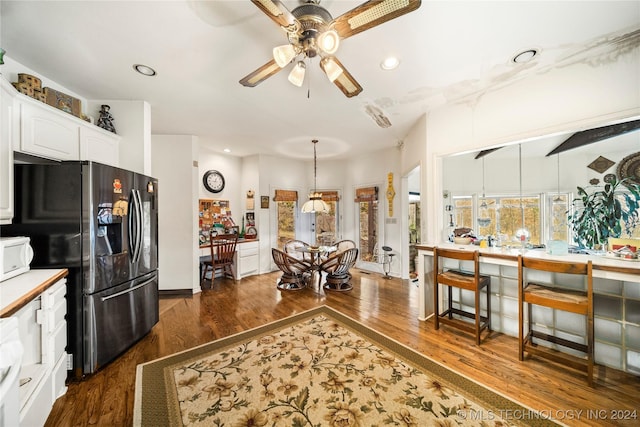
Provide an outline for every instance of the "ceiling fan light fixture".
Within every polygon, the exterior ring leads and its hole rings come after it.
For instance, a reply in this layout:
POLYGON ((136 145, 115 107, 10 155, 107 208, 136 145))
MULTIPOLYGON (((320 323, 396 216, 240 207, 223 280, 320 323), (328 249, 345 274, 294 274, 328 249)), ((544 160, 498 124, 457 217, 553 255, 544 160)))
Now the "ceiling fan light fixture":
POLYGON ((275 61, 280 68, 283 68, 292 61, 297 54, 295 48, 290 44, 278 46, 273 49, 273 57, 275 61))
POLYGON ((327 54, 334 54, 338 49, 340 42, 339 35, 335 30, 331 29, 326 31, 319 35, 318 40, 318 44, 321 50, 327 54))
POLYGON ((329 81, 333 83, 343 72, 342 67, 331 57, 326 57, 321 60, 320 65, 322 69, 328 77, 329 81))
POLYGON ((304 80, 306 67, 305 63, 302 61, 298 61, 293 68, 288 77, 288 80, 294 85, 298 87, 302 86, 304 80))

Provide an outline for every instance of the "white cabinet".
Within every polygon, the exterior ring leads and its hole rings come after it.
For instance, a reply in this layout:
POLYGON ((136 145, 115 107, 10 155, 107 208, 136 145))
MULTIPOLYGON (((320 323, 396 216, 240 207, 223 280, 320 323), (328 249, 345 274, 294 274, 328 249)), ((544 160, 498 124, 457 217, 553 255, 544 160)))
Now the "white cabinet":
POLYGON ((95 161, 113 166, 119 166, 119 147, 120 137, 117 135, 102 129, 96 126, 91 125, 81 127, 80 132, 80 156, 81 160, 88 160, 95 161))
POLYGON ((66 392, 67 360, 67 355, 65 350, 67 338, 66 321, 66 279, 61 279, 19 310, 15 315, 18 319, 20 339, 24 348, 24 352, 20 378, 19 398, 20 404, 20 425, 27 426, 44 425, 55 400, 66 392))
POLYGON ((0 77, 0 224, 10 224, 14 214, 13 199, 13 151, 14 139, 17 135, 14 122, 15 112, 15 92, 9 83, 0 77))
POLYGON ((246 241, 238 245, 237 258, 237 267, 236 274, 237 278, 241 278, 259 273, 259 241, 246 241))
POLYGON ((78 160, 80 152, 80 126, 79 119, 71 117, 64 117, 69 114, 24 96, 19 96, 20 112, 20 138, 19 151, 56 160, 78 160))
POLYGON ((13 151, 19 152, 55 160, 90 160, 114 166, 119 165, 119 148, 121 137, 96 126, 70 114, 17 92, 4 78, 0 77, 1 88, 0 131, 1 148, 0 157, 2 174, 0 181, 0 220, 13 216, 13 206, 4 206, 13 202, 13 197, 9 197, 9 192, 4 190, 6 185, 12 190, 13 185, 12 178, 13 151))

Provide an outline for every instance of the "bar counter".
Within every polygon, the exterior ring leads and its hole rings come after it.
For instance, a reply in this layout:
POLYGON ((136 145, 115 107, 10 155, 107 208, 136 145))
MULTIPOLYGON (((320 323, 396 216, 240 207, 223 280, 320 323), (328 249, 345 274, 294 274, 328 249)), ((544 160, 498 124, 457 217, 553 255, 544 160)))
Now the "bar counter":
MULTIPOLYGON (((439 247, 473 251, 478 249, 480 256, 480 273, 491 276, 491 315, 492 329, 514 337, 518 337, 518 283, 517 258, 521 253, 525 257, 585 263, 591 259, 593 267, 595 341, 595 359, 596 363, 640 375, 640 261, 581 254, 553 255, 547 254, 545 249, 526 249, 523 253, 521 248, 481 248, 477 245, 441 244, 417 244, 417 271, 425 274, 418 274, 420 306, 419 320, 426 320, 433 315, 433 247, 439 247)), ((558 333, 579 338, 584 336, 584 322, 572 314, 554 310, 540 314, 540 326, 558 333)), ((454 293, 454 301, 465 307, 473 307, 473 295, 454 293)), ((514 351, 518 351, 517 342, 514 351)))

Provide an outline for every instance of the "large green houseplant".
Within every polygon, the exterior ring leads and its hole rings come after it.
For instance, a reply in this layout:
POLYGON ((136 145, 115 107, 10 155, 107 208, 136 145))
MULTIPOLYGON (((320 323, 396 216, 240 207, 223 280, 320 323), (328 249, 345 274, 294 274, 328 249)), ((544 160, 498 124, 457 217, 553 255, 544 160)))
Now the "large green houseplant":
POLYGON ((617 177, 613 177, 609 182, 605 183, 604 187, 597 186, 585 187, 577 187, 578 195, 572 202, 573 210, 568 219, 572 230, 574 241, 581 247, 591 249, 605 249, 609 237, 621 237, 623 230, 629 235, 640 222, 640 186, 632 182, 628 178, 618 181, 617 177))

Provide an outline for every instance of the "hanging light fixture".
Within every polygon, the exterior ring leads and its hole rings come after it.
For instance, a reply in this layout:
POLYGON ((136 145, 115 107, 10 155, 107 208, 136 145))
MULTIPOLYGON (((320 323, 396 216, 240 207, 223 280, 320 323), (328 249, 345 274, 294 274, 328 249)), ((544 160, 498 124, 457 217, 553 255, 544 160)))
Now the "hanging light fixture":
POLYGON ((519 144, 519 192, 520 198, 521 220, 521 228, 516 231, 515 235, 518 240, 522 246, 522 250, 524 253, 526 243, 529 241, 530 235, 529 231, 525 228, 525 216, 523 199, 522 180, 522 161, 521 144, 519 144))
POLYGON ((312 140, 314 153, 314 187, 313 192, 309 194, 309 200, 305 202, 301 209, 301 213, 329 213, 329 207, 326 202, 322 201, 322 194, 317 192, 317 166, 316 145, 318 141, 317 139, 312 140))
POLYGON ((563 202, 563 198, 560 195, 560 159, 559 157, 560 153, 557 153, 557 194, 555 198, 553 200, 554 203, 559 203, 563 202))
POLYGON ((488 206, 486 202, 485 187, 485 166, 484 157, 482 157, 482 201, 479 207, 479 210, 477 222, 480 227, 486 227, 491 224, 491 219, 489 215, 488 206))

